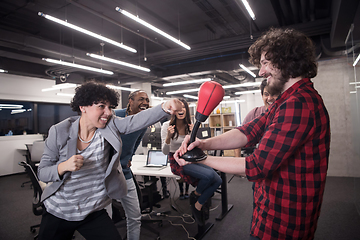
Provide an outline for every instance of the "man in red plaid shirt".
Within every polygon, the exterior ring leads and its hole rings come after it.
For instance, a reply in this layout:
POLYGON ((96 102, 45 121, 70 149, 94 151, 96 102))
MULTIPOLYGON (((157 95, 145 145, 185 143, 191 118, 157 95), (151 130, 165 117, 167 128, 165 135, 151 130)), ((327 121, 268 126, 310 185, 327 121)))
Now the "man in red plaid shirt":
POLYGON ((316 76, 317 72, 315 49, 311 40, 303 34, 294 30, 271 29, 257 40, 249 49, 250 62, 260 68, 259 75, 267 79, 269 92, 275 92, 280 89, 281 94, 265 113, 246 124, 216 137, 203 140, 198 139, 187 147, 189 139, 185 139, 181 147, 174 155, 179 164, 190 164, 179 157, 187 151, 196 146, 204 150, 221 149, 231 149, 252 146, 259 143, 258 147, 253 154, 245 158, 229 158, 209 156, 202 163, 224 172, 234 174, 245 174, 249 181, 255 182, 254 198, 255 204, 251 226, 250 239, 313 239, 316 228, 322 202, 328 165, 330 142, 330 126, 329 117, 321 97, 315 89, 310 79, 316 76))

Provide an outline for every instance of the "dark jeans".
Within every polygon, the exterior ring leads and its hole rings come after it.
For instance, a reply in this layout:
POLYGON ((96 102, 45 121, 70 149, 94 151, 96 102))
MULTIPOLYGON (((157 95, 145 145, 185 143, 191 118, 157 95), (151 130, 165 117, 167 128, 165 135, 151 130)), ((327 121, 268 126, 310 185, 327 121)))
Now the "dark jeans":
POLYGON ((196 191, 202 195, 198 198, 198 202, 202 205, 209 199, 220 185, 221 185, 222 181, 220 177, 215 171, 214 169, 203 164, 197 163, 195 164, 188 164, 183 167, 184 174, 199 179, 198 185, 197 186, 196 191))
POLYGON ((71 240, 74 233, 76 229, 85 239, 90 240, 106 239, 107 240, 120 240, 122 239, 119 233, 111 219, 108 215, 105 209, 98 211, 94 212, 87 216, 84 220, 80 221, 69 221, 58 218, 49 213, 45 211, 42 217, 41 224, 39 232, 39 240, 67 240, 67 239, 71 240))

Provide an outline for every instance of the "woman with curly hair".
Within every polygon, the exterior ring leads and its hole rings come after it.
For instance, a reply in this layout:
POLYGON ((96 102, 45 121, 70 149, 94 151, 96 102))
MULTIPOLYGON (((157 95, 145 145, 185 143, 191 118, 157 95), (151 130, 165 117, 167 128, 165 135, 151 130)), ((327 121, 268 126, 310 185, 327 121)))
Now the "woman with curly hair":
POLYGON ((162 127, 161 133, 162 143, 162 150, 164 154, 168 154, 170 162, 170 166, 173 173, 180 176, 187 184, 191 184, 196 187, 196 190, 191 193, 190 198, 190 202, 193 214, 199 225, 204 225, 205 217, 202 208, 205 202, 211 197, 222 182, 220 176, 211 168, 202 164, 192 164, 181 166, 176 162, 173 156, 174 152, 179 148, 186 135, 189 135, 192 129, 188 104, 185 99, 179 99, 182 104, 182 110, 173 115, 170 121, 165 122, 162 127))
POLYGON ((70 104, 72 110, 77 112, 80 116, 68 118, 50 128, 48 138, 46 139, 44 152, 38 170, 38 177, 42 182, 53 182, 45 188, 41 197, 46 209, 43 214, 39 234, 39 239, 71 239, 76 229, 85 239, 121 239, 117 229, 104 208, 111 203, 111 199, 119 199, 127 194, 126 182, 120 164, 120 158, 122 147, 120 135, 133 132, 153 124, 169 114, 181 109, 181 104, 176 98, 153 108, 125 118, 120 118, 112 115, 112 109, 118 105, 119 97, 118 93, 102 84, 92 82, 88 82, 76 88, 76 92, 70 104))

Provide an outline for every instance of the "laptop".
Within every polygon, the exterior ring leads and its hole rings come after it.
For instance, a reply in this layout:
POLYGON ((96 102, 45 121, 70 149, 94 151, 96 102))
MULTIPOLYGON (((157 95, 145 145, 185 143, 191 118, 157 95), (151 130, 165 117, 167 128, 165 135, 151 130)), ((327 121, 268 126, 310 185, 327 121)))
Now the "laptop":
POLYGON ((145 166, 144 167, 145 169, 149 169, 160 170, 166 167, 167 165, 168 159, 168 155, 163 154, 161 150, 148 150, 147 161, 145 166))

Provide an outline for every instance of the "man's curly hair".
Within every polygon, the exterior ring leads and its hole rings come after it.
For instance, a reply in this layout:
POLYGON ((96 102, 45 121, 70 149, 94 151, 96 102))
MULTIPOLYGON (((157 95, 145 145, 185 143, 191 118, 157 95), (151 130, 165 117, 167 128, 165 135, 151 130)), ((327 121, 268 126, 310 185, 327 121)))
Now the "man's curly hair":
POLYGON ((72 110, 76 112, 81 113, 80 106, 90 106, 94 104, 97 104, 101 102, 109 102, 111 107, 115 109, 118 105, 119 99, 120 98, 119 93, 114 90, 107 87, 104 84, 91 81, 83 84, 75 89, 75 95, 71 101, 70 106, 72 110))
POLYGON ((314 78, 317 74, 317 67, 315 51, 315 47, 311 39, 304 34, 293 29, 279 29, 271 28, 270 30, 256 40, 256 42, 250 47, 248 51, 250 55, 249 62, 258 67, 260 66, 261 53, 266 52, 265 58, 271 62, 275 67, 281 70, 282 76, 285 79, 300 77, 309 78, 314 78))

